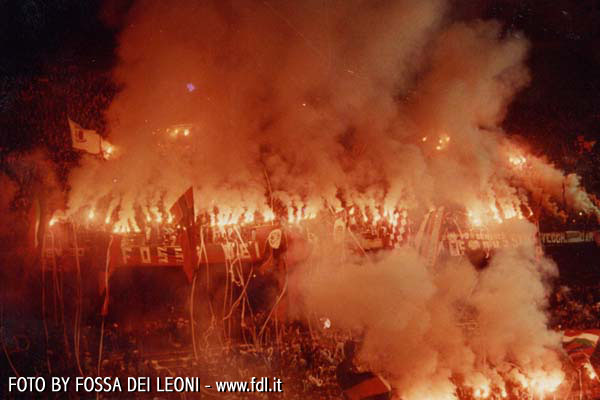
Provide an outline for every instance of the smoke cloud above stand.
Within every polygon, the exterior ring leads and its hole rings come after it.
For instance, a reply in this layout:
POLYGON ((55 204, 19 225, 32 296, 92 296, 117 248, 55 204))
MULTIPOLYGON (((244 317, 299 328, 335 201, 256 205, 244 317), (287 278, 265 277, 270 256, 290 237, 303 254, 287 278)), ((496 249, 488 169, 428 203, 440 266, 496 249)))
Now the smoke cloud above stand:
MULTIPOLYGON (((131 219, 134 203, 150 209, 161 200, 170 205, 191 183, 199 193, 197 209, 219 208, 236 215, 270 208, 269 194, 286 206, 309 215, 318 211, 325 204, 336 206, 426 208, 443 202, 470 207, 480 214, 489 213, 488 204, 500 196, 506 204, 497 212, 512 216, 528 194, 511 183, 517 172, 508 157, 524 153, 505 139, 500 124, 512 96, 528 82, 529 74, 524 64, 529 43, 517 32, 507 32, 495 21, 454 22, 445 16, 447 5, 440 1, 365 2, 356 1, 283 3, 238 1, 227 5, 216 2, 172 6, 156 1, 141 1, 133 8, 119 45, 120 62, 113 75, 124 88, 109 108, 110 139, 116 146, 116 157, 108 162, 84 158, 81 168, 72 173, 71 213, 86 208, 101 208, 108 216, 117 204, 122 204, 123 215, 131 219)), ((526 173, 524 189, 549 186, 544 194, 549 205, 562 194, 563 174, 543 162, 526 173)), ((570 179, 573 206, 580 206, 578 180, 570 179)), ((583 209, 597 213, 597 208, 584 198, 583 209)))

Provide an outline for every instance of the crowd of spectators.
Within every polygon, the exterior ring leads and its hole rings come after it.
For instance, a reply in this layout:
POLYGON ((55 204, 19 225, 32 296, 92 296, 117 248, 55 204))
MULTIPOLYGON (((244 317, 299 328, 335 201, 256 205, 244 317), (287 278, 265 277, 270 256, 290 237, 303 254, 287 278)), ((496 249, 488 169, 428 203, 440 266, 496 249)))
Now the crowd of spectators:
MULTIPOLYGON (((104 326, 102 356, 99 365, 97 356, 99 340, 97 327, 87 326, 82 328, 80 346, 80 374, 71 353, 69 365, 65 356, 63 338, 60 332, 50 332, 48 360, 39 359, 34 375, 45 376, 47 363, 52 367, 52 375, 68 376, 73 375, 118 377, 122 383, 127 381, 127 377, 149 377, 151 382, 155 382, 157 377, 200 376, 202 384, 218 381, 249 381, 254 377, 276 377, 282 380, 286 399, 304 399, 309 398, 338 399, 342 397, 335 372, 344 355, 343 345, 349 337, 323 329, 312 331, 302 324, 280 325, 277 334, 271 333, 272 340, 261 345, 248 343, 226 344, 222 346, 207 346, 201 345, 196 359, 189 338, 189 321, 179 317, 145 322, 135 329, 115 323, 104 326), (153 347, 160 341, 160 348, 153 347)), ((133 393, 134 398, 169 399, 182 399, 179 393, 153 393, 133 393)), ((251 395, 240 393, 231 393, 228 398, 241 399, 274 398, 274 393, 255 393, 251 395)), ((101 395, 98 398, 132 398, 132 394, 125 391, 101 395)), ((191 399, 210 394, 210 389, 203 388, 201 393, 186 393, 185 398, 191 399)))
POLYGON ((569 284, 558 285, 550 297, 550 326, 556 330, 577 329, 600 329, 600 283, 578 283, 570 282, 569 284))
MULTIPOLYGON (((191 340, 190 323, 187 315, 173 305, 153 317, 132 323, 111 321, 104 325, 103 354, 98 373, 99 325, 86 321, 80 330, 80 373, 73 353, 68 354, 67 347, 72 352, 73 333, 67 326, 66 337, 61 324, 54 326, 50 320, 48 342, 49 356, 45 358, 45 346, 24 340, 17 346, 28 353, 38 355, 30 370, 21 370, 21 374, 48 376, 48 364, 52 369, 51 376, 75 376, 79 375, 120 377, 123 383, 130 376, 145 376, 154 381, 156 377, 177 376, 200 376, 202 382, 227 381, 248 381, 254 376, 278 377, 283 380, 286 399, 314 398, 329 399, 342 399, 341 389, 336 377, 336 369, 344 359, 344 345, 351 337, 328 327, 325 320, 318 327, 300 323, 280 324, 277 332, 266 332, 261 343, 252 343, 250 334, 246 333, 245 340, 222 342, 220 346, 210 346, 200 339, 198 345, 198 358, 194 357, 191 340)), ((600 329, 600 284, 592 282, 566 281, 557 284, 550 296, 549 321, 554 330, 578 329, 600 329)), ((137 393, 135 398, 182 398, 176 393, 137 393)), ((231 394, 228 398, 278 398, 273 394, 254 394, 250 396, 243 394, 231 394)), ((18 354, 11 353, 16 343, 7 343, 16 368, 23 367, 18 354)), ((133 398, 131 393, 111 393, 110 398, 133 398)), ((246 322, 246 326, 262 326, 262 321, 246 322)), ((469 398, 469 391, 465 390, 459 394, 462 400, 469 398)), ((186 399, 195 398, 193 394, 187 394, 186 399)), ((208 391, 203 398, 210 398, 208 391)))
MULTIPOLYGON (((149 377, 153 383, 157 377, 178 376, 200 376, 202 384, 218 381, 249 381, 253 377, 267 376, 282 379, 286 399, 304 399, 308 398, 339 399, 343 397, 339 383, 336 378, 336 370, 344 358, 344 346, 350 338, 349 334, 344 334, 329 328, 326 323, 316 327, 301 323, 280 324, 278 330, 269 333, 270 339, 257 343, 226 341, 220 346, 210 346, 200 340, 197 359, 192 349, 189 319, 172 311, 153 320, 145 320, 132 326, 115 322, 107 323, 104 328, 102 360, 98 363, 99 326, 87 325, 82 327, 80 345, 80 365, 82 374, 86 376, 106 376, 119 377, 122 382, 126 382, 128 377, 149 377)), ((600 328, 597 318, 600 307, 600 285, 571 283, 567 285, 558 285, 550 300, 551 327, 558 330, 600 328)), ((52 375, 79 375, 72 353, 69 366, 64 355, 64 336, 60 330, 51 330, 49 338, 49 358, 53 370, 52 375)), ((155 393, 136 393, 134 398, 169 399, 182 399, 179 393, 155 393)), ((227 398, 238 399, 278 398, 274 393, 232 394, 227 398)), ((186 399, 201 398, 210 398, 210 389, 201 388, 203 392, 184 395, 186 399)), ((124 392, 98 396, 100 398, 132 398, 132 393, 124 392)), ((47 360, 40 356, 36 374, 45 376, 47 360)), ((461 399, 469 399, 471 394, 459 385, 461 399)), ((515 396, 516 391, 511 390, 511 397, 515 396)))

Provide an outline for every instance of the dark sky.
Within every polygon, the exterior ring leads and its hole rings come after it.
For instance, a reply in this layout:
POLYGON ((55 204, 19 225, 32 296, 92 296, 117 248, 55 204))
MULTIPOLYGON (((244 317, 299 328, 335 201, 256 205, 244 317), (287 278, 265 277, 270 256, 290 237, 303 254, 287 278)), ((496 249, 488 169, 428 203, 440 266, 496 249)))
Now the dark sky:
MULTIPOLYGON (((0 4, 0 45, 3 51, 0 63, 0 147, 5 151, 45 146, 62 158, 60 151, 66 136, 66 115, 77 115, 81 123, 101 131, 105 128, 102 114, 117 89, 110 81, 110 71, 116 61, 115 51, 117 34, 132 1, 66 0, 2 0, 0 4)), ((532 84, 519 95, 511 107, 505 126, 509 132, 515 132, 529 139, 535 146, 555 159, 562 158, 566 146, 571 146, 577 135, 585 135, 588 140, 600 135, 600 1, 586 0, 553 0, 455 1, 452 13, 460 19, 495 18, 503 21, 507 30, 521 30, 532 41, 529 64, 532 74, 532 84)))

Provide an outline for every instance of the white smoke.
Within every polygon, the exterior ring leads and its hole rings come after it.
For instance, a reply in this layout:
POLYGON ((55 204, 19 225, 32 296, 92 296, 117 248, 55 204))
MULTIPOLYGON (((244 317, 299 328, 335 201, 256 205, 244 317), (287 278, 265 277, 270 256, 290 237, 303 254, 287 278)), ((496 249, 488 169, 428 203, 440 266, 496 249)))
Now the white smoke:
MULTIPOLYGON (((119 203, 130 217, 136 204, 147 210, 162 200, 167 207, 191 184, 197 189, 198 209, 226 208, 235 214, 269 208, 271 194, 285 205, 317 212, 326 200, 329 205, 354 204, 360 206, 415 207, 449 203, 482 208, 497 187, 508 186, 503 147, 504 137, 499 126, 512 95, 529 81, 524 63, 529 43, 518 34, 505 33, 495 21, 453 22, 444 17, 444 1, 408 1, 367 3, 359 1, 282 3, 267 2, 257 5, 241 0, 231 7, 218 3, 168 5, 155 1, 140 1, 131 12, 129 23, 121 36, 119 53, 121 60, 114 77, 124 87, 109 109, 110 140, 115 143, 118 157, 108 162, 83 160, 82 167, 71 174, 70 211, 101 207, 107 215, 119 203), (187 135, 167 133, 168 128, 181 123, 191 127, 187 135), (106 196, 113 201, 99 201, 106 196)), ((548 164, 550 176, 527 189, 561 187, 563 174, 548 164)), ((589 211, 593 208, 575 192, 571 205, 589 211)), ((511 203, 521 203, 524 196, 509 195, 511 203)))
MULTIPOLYGON (((343 263, 323 256, 318 265, 305 264, 293 273, 292 282, 297 288, 292 292, 303 294, 290 302, 298 304, 301 313, 327 316, 338 329, 363 333, 364 337, 359 357, 362 363, 389 376, 404 399, 455 399, 455 378, 460 377, 464 385, 476 392, 504 388, 504 380, 514 380, 508 372, 515 368, 530 382, 535 381, 547 390, 558 385, 563 376, 559 359, 560 335, 547 329, 546 309, 548 305, 546 280, 557 274, 556 266, 548 260, 536 260, 534 247, 500 250, 485 270, 477 271, 468 261, 443 260, 430 270, 412 249, 407 248, 385 255, 371 263, 362 258, 343 263)), ((532 226, 522 223, 512 227, 523 233, 531 233, 532 226)))

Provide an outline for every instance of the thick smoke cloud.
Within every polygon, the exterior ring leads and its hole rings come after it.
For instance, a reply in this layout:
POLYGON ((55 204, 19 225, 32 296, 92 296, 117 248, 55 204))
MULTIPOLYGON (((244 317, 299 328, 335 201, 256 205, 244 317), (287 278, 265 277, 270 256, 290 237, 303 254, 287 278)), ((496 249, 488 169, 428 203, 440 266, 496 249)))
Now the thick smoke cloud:
MULTIPOLYGON (((133 8, 119 45, 120 62, 114 77, 124 88, 109 109, 110 139, 117 147, 118 158, 105 163, 87 159, 72 176, 71 212, 87 207, 100 207, 108 215, 118 202, 130 218, 134 203, 149 209, 162 199, 167 206, 192 183, 198 192, 198 209, 217 207, 239 213, 267 208, 269 191, 286 206, 306 207, 315 213, 326 202, 331 205, 354 204, 359 206, 414 207, 448 203, 480 208, 499 190, 519 204, 523 199, 505 182, 509 174, 502 143, 504 138, 499 126, 511 97, 529 81, 524 63, 529 43, 517 34, 505 33, 496 21, 453 22, 444 17, 446 6, 442 1, 366 2, 235 2, 228 6, 219 2, 187 3, 174 6, 156 1, 141 1, 133 8), (179 124, 194 126, 188 136, 166 132, 169 127, 179 124)), ((554 188, 562 186, 562 173, 549 167, 559 177, 549 182, 554 188)))
MULTIPOLYGON (((433 268, 428 268, 413 249, 405 249, 384 255, 371 263, 362 258, 343 262, 323 256, 317 264, 307 264, 294 271, 291 281, 296 293, 302 293, 294 301, 300 314, 307 313, 330 318, 335 328, 357 332, 363 336, 359 357, 362 363, 389 376, 404 399, 454 399, 457 380, 472 389, 474 393, 506 389, 505 382, 520 382, 519 378, 526 376, 536 395, 558 385, 563 376, 559 359, 560 335, 546 329, 547 281, 558 273, 554 264, 546 260, 538 261, 532 247, 499 251, 485 270, 477 271, 468 261, 442 260, 433 268)), ((512 228, 523 233, 532 233, 533 227, 520 223, 512 228)))
MULTIPOLYGON (((335 205, 339 188, 349 197, 382 199, 392 184, 400 185, 401 164, 409 156, 422 163, 418 149, 403 149, 402 139, 410 136, 402 125, 399 99, 414 90, 416 76, 428 57, 426 49, 441 24, 443 5, 439 2, 413 2, 400 3, 337 2, 325 5, 319 2, 293 4, 237 2, 231 9, 218 3, 172 7, 158 2, 140 2, 132 12, 130 25, 123 34, 119 51, 122 61, 115 75, 125 88, 112 105, 109 114, 112 130, 109 138, 121 149, 120 158, 107 165, 92 161, 73 176, 74 189, 71 197, 73 208, 86 205, 107 193, 143 203, 149 198, 154 201, 163 190, 171 201, 191 183, 207 198, 221 206, 258 208, 265 205, 265 172, 269 174, 273 192, 286 204, 294 202, 320 207, 323 198, 335 205), (195 124, 196 128, 189 137, 169 141, 164 129, 179 123, 195 124), (157 148, 157 142, 162 140, 169 149, 157 148), (92 187, 85 184, 91 180, 97 183, 92 187)), ((404 195, 399 187, 391 196, 391 204, 404 195)), ((204 199, 201 208, 210 207, 204 199)))

